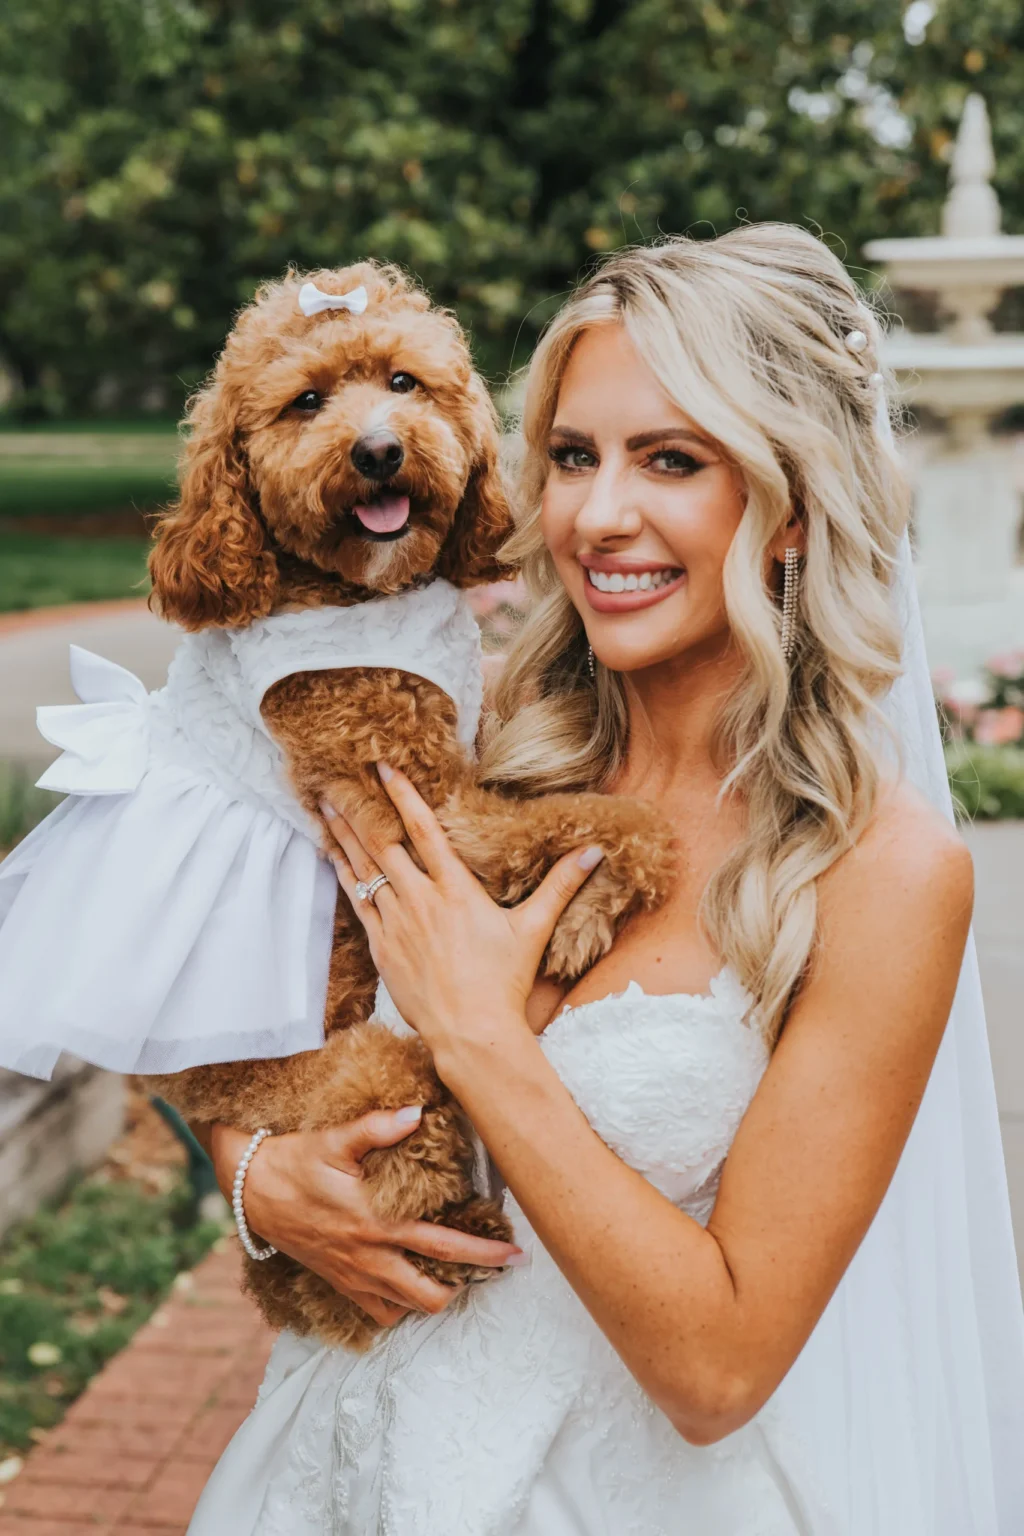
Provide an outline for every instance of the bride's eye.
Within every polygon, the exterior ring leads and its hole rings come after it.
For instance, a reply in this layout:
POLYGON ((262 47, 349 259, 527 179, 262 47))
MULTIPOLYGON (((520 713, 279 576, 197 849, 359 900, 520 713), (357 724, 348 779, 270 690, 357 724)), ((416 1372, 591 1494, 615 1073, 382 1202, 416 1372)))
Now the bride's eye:
POLYGON ((566 444, 560 445, 549 446, 548 453, 549 459, 557 466, 570 472, 588 469, 596 467, 598 461, 596 455, 590 451, 580 447, 566 444))
POLYGON ((704 463, 686 451, 675 449, 662 449, 651 455, 644 466, 661 472, 677 475, 692 475, 704 467, 704 463))

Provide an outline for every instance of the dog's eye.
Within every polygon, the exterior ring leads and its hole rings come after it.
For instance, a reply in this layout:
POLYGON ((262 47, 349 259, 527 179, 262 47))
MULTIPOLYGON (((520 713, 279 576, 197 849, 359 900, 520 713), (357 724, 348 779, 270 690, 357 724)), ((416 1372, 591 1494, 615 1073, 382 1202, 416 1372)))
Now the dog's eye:
POLYGON ((315 390, 310 389, 303 392, 292 402, 291 409, 309 414, 314 413, 320 409, 324 402, 321 394, 315 390))
POLYGON ((392 392, 401 393, 409 393, 418 387, 418 382, 411 374, 404 372, 398 372, 390 379, 390 388, 392 392))

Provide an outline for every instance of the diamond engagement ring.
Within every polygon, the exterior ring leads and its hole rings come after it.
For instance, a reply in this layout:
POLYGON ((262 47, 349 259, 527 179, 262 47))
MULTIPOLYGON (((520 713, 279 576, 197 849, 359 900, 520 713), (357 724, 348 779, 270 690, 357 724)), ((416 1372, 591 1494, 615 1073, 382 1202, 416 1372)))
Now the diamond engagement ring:
POLYGON ((384 874, 378 874, 371 882, 367 883, 360 881, 355 885, 355 895, 361 901, 369 901, 376 905, 374 897, 379 888, 390 883, 389 878, 384 874))

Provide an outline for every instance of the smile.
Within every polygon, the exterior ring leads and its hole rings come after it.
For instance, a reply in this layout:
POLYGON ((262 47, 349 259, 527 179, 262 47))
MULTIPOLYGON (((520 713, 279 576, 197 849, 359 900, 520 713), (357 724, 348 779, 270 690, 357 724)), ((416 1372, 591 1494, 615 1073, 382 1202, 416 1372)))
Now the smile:
POLYGON ((584 591, 590 606, 601 612, 623 612, 651 606, 663 600, 681 587, 686 577, 686 571, 678 567, 647 568, 642 570, 622 568, 599 570, 585 565, 584 591))

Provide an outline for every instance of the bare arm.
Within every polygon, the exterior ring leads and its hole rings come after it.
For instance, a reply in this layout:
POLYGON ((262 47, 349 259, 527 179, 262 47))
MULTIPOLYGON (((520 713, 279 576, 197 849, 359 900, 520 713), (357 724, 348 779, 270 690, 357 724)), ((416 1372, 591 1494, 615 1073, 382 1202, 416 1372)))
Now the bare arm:
POLYGON ((436 1066, 468 1111, 541 1239, 640 1384, 692 1443, 709 1443, 735 1430, 757 1412, 793 1362, 848 1264, 883 1197, 915 1115, 950 1010, 970 918, 972 884, 969 858, 959 841, 924 804, 903 794, 820 885, 821 929, 817 959, 730 1152, 714 1213, 706 1230, 671 1204, 597 1139, 534 1041, 524 1018, 522 975, 502 955, 501 930, 477 888, 397 777, 390 787, 428 871, 399 872, 397 852, 387 870, 398 890, 370 944, 390 991, 434 1051, 436 1066))

